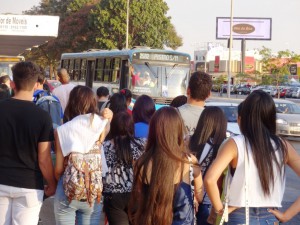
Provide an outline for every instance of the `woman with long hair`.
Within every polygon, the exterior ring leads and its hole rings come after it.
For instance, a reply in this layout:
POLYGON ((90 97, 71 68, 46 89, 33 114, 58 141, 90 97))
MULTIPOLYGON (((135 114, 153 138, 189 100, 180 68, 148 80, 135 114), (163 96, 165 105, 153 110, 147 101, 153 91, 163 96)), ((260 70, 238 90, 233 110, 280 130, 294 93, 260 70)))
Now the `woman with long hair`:
POLYGON ((133 225, 172 225, 190 225, 194 224, 194 198, 199 202, 202 198, 202 181, 200 168, 197 163, 197 159, 186 151, 184 140, 185 130, 183 122, 177 110, 172 107, 163 107, 154 114, 150 122, 148 139, 145 152, 137 162, 135 168, 134 188, 131 196, 130 213, 131 221, 133 225), (191 183, 194 184, 194 195, 193 193, 191 183))
MULTIPOLYGON (((194 134, 190 137, 189 147, 191 151, 195 154, 198 161, 201 167, 202 178, 204 178, 209 168, 216 157, 220 146, 226 137, 227 120, 225 115, 221 108, 214 106, 207 106, 202 112, 200 117, 196 128, 194 134)), ((209 210, 211 203, 208 197, 206 192, 204 190, 204 195, 202 203, 199 205, 197 215, 197 225, 206 225, 208 224, 207 220, 209 215, 209 210)))
POLYGON ((134 124, 131 115, 125 111, 115 114, 111 123, 110 139, 104 142, 103 145, 104 152, 107 160, 108 172, 103 180, 104 209, 110 225, 129 225, 129 221, 127 212, 129 199, 132 187, 133 179, 133 163, 140 157, 143 152, 146 139, 138 138, 134 138, 134 124))
MULTIPOLYGON (((91 200, 89 197, 82 199, 70 199, 70 196, 66 196, 66 186, 62 183, 65 183, 67 174, 66 173, 70 160, 68 157, 73 153, 77 153, 84 154, 90 152, 91 149, 98 151, 100 146, 96 146, 101 134, 106 134, 109 128, 105 125, 107 124, 104 118, 111 120, 112 115, 111 111, 106 108, 102 114, 104 117, 98 115, 97 99, 95 95, 89 87, 78 85, 72 89, 65 111, 64 118, 65 123, 56 129, 55 134, 55 148, 56 152, 55 177, 58 183, 54 200, 54 207, 56 223, 58 225, 64 225, 75 224, 75 218, 76 220, 76 224, 91 224, 98 225, 100 221, 101 205, 97 198, 91 200), (67 160, 68 165, 65 164, 67 160)), ((95 153, 100 160, 101 158, 100 153, 95 153)), ((101 136, 101 140, 103 140, 105 136, 101 136)), ((90 181, 91 183, 93 178, 92 177, 90 181)), ((75 190, 70 190, 71 192, 75 190)))
MULTIPOLYGON (((217 213, 221 215, 224 211, 224 207, 221 201, 217 181, 225 169, 229 165, 228 175, 231 181, 227 189, 227 193, 229 217, 228 225, 246 224, 246 217, 249 218, 249 225, 259 224, 263 225, 272 224, 278 222, 274 215, 269 212, 269 208, 274 208, 281 207, 285 184, 285 165, 289 166, 300 176, 300 168, 299 157, 296 151, 287 141, 276 135, 276 110, 274 102, 271 96, 265 92, 261 91, 253 91, 245 100, 241 106, 241 112, 239 120, 240 129, 242 134, 228 139, 221 147, 217 157, 207 173, 205 180, 205 187, 209 197, 217 213)), ((225 214, 227 210, 225 206, 225 214)))
POLYGON ((149 123, 151 118, 155 112, 155 104, 153 100, 150 96, 146 95, 142 95, 137 98, 137 99, 134 105, 132 113, 133 118, 135 125, 134 123, 135 129, 135 137, 142 137, 146 138, 148 137, 149 123))

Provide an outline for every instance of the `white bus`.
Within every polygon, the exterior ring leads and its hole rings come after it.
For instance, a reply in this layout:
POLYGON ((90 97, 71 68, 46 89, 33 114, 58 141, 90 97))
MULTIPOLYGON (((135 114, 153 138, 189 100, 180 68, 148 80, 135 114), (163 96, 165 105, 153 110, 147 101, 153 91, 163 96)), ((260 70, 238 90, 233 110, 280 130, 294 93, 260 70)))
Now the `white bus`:
POLYGON ((186 91, 190 74, 190 55, 174 51, 145 48, 138 47, 130 50, 91 50, 86 52, 76 53, 64 53, 61 57, 61 68, 67 69, 73 83, 89 86, 95 90, 101 86, 107 86, 112 94, 123 88, 127 88, 132 91, 134 98, 142 94, 146 94, 152 97, 157 103, 166 104, 170 103, 171 99, 179 95, 186 94, 186 91))

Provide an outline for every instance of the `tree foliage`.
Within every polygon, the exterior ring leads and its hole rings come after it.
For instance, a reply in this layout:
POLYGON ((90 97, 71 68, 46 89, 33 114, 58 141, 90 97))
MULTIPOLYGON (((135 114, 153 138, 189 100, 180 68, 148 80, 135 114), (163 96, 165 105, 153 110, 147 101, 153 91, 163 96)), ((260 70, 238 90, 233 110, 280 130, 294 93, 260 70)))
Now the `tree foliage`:
MULTIPOLYGON (((125 47, 126 33, 127 0, 52 0, 41 0, 40 4, 23 13, 30 15, 51 15, 60 16, 59 30, 57 38, 42 45, 25 54, 25 58, 38 62, 41 66, 48 67, 54 71, 59 64, 59 60, 62 53, 67 52, 79 52, 93 48, 110 49, 121 49, 125 47)), ((147 46, 155 48, 162 48, 165 46, 175 49, 182 45, 182 38, 178 36, 174 26, 171 23, 171 18, 166 16, 168 9, 167 4, 162 0, 142 0, 138 1, 130 1, 129 46, 147 46)))
POLYGON ((262 57, 261 62, 262 62, 263 72, 263 77, 264 83, 272 83, 278 86, 278 85, 283 83, 286 82, 286 75, 290 75, 290 71, 289 69, 291 64, 300 61, 300 55, 295 54, 295 53, 288 50, 283 51, 279 51, 277 54, 273 54, 271 49, 269 48, 263 47, 259 52, 262 57))
MULTIPOLYGON (((142 0, 138 1, 130 1, 129 20, 129 47, 138 46, 148 46, 154 48, 163 48, 164 45, 175 49, 182 45, 182 39, 177 34, 175 29, 170 20, 171 18, 166 16, 168 9, 167 4, 161 0, 142 0)), ((97 27, 100 35, 96 39, 100 48, 107 49, 112 49, 116 48, 121 49, 125 47, 126 34, 127 0, 116 0, 112 1, 108 0, 102 0, 95 11, 93 9, 94 23, 95 27, 97 27)))

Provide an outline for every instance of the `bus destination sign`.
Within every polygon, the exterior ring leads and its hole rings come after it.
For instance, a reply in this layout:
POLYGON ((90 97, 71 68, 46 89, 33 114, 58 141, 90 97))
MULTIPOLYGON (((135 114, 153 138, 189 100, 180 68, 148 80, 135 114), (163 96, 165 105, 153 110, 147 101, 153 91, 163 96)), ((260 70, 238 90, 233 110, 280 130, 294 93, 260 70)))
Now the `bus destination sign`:
POLYGON ((133 55, 133 59, 145 60, 152 61, 170 62, 184 63, 188 63, 189 61, 189 57, 180 55, 167 54, 157 53, 136 53, 133 55))

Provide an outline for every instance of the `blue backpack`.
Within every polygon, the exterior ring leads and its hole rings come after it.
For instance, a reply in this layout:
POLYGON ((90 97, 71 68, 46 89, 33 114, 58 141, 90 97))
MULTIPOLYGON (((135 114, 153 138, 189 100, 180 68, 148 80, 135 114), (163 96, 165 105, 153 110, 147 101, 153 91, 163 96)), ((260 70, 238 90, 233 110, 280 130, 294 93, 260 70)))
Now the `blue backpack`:
POLYGON ((41 108, 49 113, 51 117, 53 125, 54 130, 55 129, 62 124, 62 112, 61 105, 58 99, 50 93, 45 91, 40 91, 42 92, 35 93, 34 100, 37 106, 41 108))

